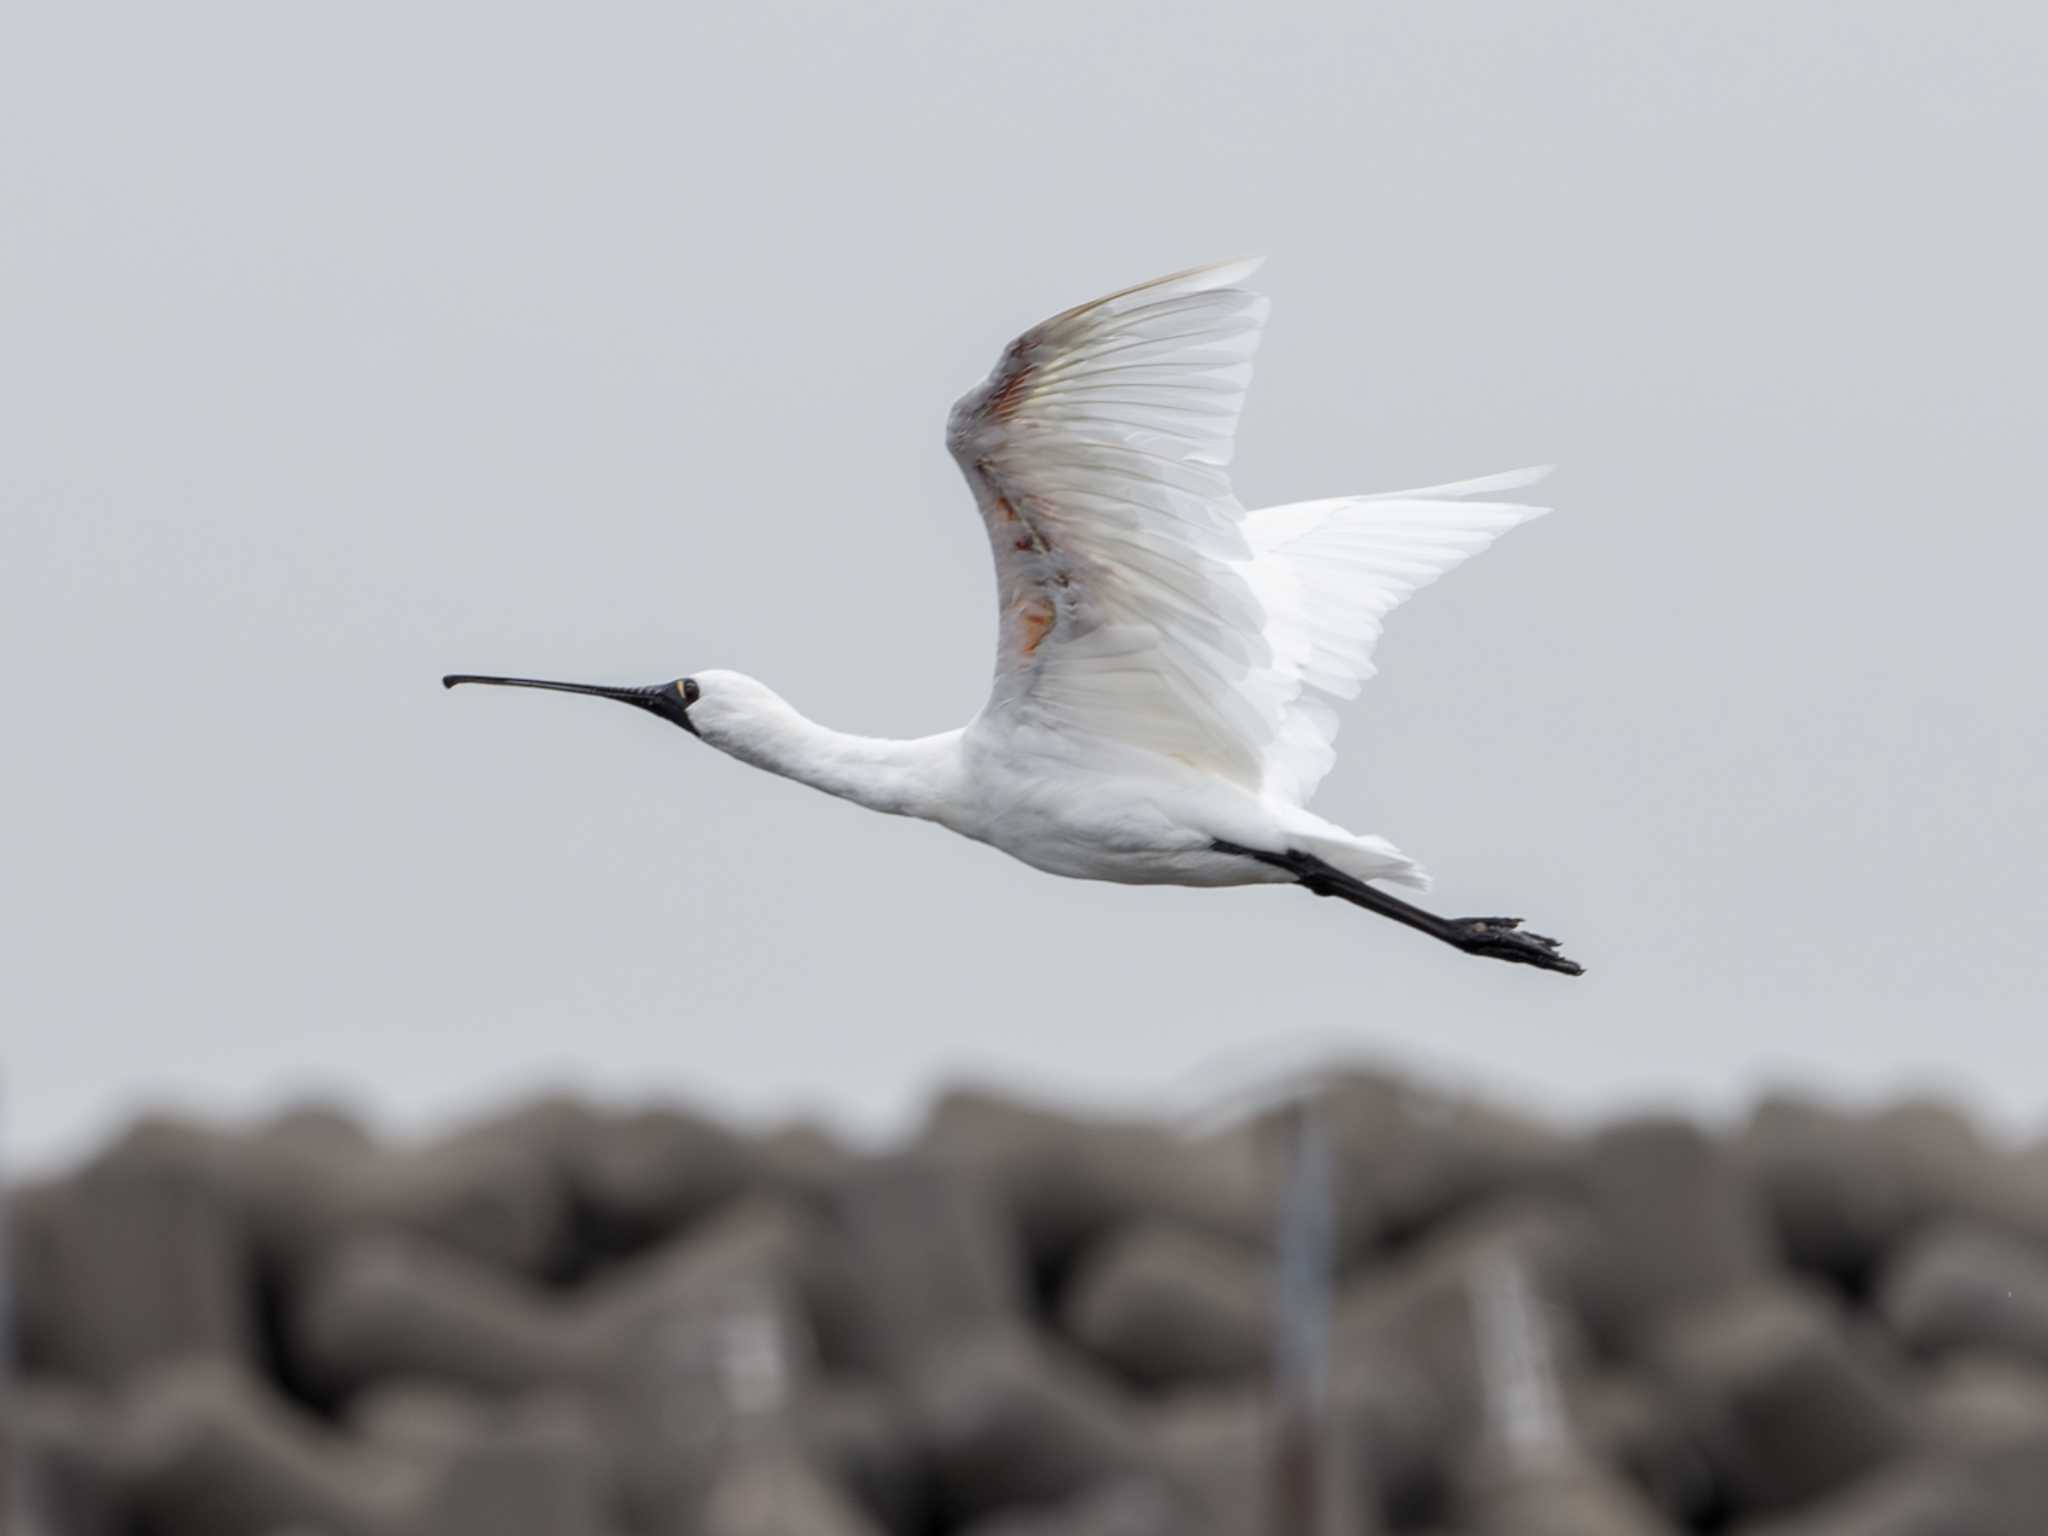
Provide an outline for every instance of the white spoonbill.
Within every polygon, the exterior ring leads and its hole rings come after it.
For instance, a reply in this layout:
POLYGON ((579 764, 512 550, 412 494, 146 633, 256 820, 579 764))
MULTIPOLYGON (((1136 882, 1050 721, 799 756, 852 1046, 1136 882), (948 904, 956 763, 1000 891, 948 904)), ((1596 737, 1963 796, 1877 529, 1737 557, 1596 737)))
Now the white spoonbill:
POLYGON ((994 551, 999 611, 995 675, 989 701, 966 727, 909 741, 850 735, 814 723, 753 677, 718 669, 643 688, 454 674, 443 681, 550 689, 620 700, 665 719, 731 756, 878 811, 930 820, 1055 875, 1128 883, 1214 886, 1291 883, 1368 908, 1470 953, 1579 975, 1555 943, 1507 918, 1442 918, 1389 894, 1377 882, 1426 887, 1422 869, 1383 837, 1354 834, 1305 808, 1332 762, 1337 719, 1326 697, 1350 698, 1369 675, 1383 618, 1406 597, 1542 509, 1496 499, 1543 477, 1539 468, 1418 490, 1329 499, 1246 512, 1235 499, 1225 470, 1268 302, 1240 285, 1259 265, 1254 259, 1177 273, 1064 311, 1010 343, 989 378, 952 408, 946 442, 965 475, 994 551))

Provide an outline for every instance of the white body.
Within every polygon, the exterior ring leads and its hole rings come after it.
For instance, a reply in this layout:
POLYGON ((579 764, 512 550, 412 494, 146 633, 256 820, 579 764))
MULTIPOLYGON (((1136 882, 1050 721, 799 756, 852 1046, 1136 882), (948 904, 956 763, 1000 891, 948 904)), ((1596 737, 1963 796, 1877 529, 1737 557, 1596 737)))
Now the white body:
POLYGON ((1284 879, 1274 868, 1212 851, 1217 839, 1275 849, 1308 836, 1349 835, 1304 811, 1269 803, 1203 771, 1141 750, 1109 754, 1080 750, 1042 731, 1016 730, 982 717, 966 728, 906 742, 853 736, 820 727, 743 673, 696 673, 703 695, 691 713, 704 740, 743 760, 879 811, 930 820, 1054 875, 1137 884, 1231 885, 1284 879), (1281 827, 1295 835, 1276 842, 1281 827))
POLYGON ((699 672, 689 722, 705 741, 738 758, 880 811, 931 820, 1055 875, 1120 882, 1206 886, 1287 881, 1278 867, 1214 849, 1218 841, 1271 853, 1307 852, 1355 878, 1425 885, 1423 871, 1384 838, 1350 833, 1305 809, 1332 760, 1336 718, 1325 699, 1351 696, 1368 675, 1382 617, 1415 590, 1542 509, 1483 498, 1532 483, 1546 471, 1532 469, 1451 486, 1247 511, 1237 506, 1224 473, 1266 302, 1236 285, 1257 263, 1241 263, 1164 278, 1055 316, 1012 342, 988 380, 954 407, 947 440, 973 491, 995 554, 1000 612, 995 685, 985 709, 964 729, 908 742, 850 736, 810 722, 761 683, 736 672, 699 672))

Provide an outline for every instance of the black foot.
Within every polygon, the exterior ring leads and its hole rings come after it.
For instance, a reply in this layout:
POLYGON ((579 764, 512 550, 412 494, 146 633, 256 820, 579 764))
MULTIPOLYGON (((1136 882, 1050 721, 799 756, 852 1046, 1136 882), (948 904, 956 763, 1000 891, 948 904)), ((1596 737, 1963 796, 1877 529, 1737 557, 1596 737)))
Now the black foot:
POLYGON ((1468 953, 1528 965, 1569 975, 1583 975, 1583 967, 1559 953, 1559 942, 1551 938, 1521 929, 1521 919, 1491 917, 1448 920, 1450 942, 1468 953))

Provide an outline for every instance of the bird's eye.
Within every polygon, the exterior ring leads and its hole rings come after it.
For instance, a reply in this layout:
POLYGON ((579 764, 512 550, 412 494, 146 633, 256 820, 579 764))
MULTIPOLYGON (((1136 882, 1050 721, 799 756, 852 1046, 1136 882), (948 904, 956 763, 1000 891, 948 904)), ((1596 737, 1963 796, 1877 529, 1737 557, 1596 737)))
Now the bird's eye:
POLYGON ((701 696, 701 689, 694 679, 685 678, 679 685, 683 700, 686 707, 695 704, 701 696))

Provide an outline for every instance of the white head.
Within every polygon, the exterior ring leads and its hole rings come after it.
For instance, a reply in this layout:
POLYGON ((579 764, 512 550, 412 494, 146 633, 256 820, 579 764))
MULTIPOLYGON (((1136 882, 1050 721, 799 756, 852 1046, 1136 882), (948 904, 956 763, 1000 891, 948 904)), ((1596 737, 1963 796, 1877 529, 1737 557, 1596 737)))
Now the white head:
POLYGON ((711 669, 682 681, 695 692, 687 713, 691 728, 702 740, 728 753, 752 760, 754 747, 776 740, 792 726, 809 723, 769 687, 750 676, 736 671, 711 669))

